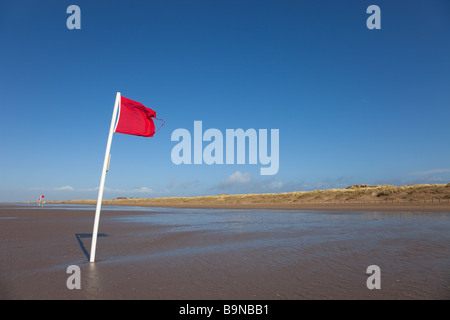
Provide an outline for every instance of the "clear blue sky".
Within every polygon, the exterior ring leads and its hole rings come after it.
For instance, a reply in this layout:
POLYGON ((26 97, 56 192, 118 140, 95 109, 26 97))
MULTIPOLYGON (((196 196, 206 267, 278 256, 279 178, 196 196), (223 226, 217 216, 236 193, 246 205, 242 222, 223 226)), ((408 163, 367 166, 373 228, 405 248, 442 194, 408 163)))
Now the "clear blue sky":
POLYGON ((342 0, 338 1, 281 1, 221 0, 197 1, 9 1, 0 2, 0 201, 32 201, 42 193, 49 199, 96 198, 116 91, 153 109, 167 124, 152 138, 115 134, 113 139, 111 165, 106 180, 105 198, 126 197, 187 196, 224 193, 277 192, 344 187, 356 183, 379 184, 450 183, 450 4, 449 0, 417 1, 342 0), (192 131, 194 120, 202 120, 204 128, 231 129, 280 129, 280 166, 276 176, 259 175, 260 165, 174 165, 169 154, 176 143, 171 141, 171 133, 179 127, 192 131), (68 30, 66 8, 73 3, 81 8, 81 30, 68 30), (381 30, 368 30, 366 8, 373 3, 381 8, 381 30))

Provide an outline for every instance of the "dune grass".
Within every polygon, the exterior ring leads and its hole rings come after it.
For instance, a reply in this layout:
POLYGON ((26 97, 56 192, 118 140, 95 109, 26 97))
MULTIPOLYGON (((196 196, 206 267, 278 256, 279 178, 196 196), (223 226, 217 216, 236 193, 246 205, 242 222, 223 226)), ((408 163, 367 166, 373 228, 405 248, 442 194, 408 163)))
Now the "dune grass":
MULTIPOLYGON (((103 200, 102 204, 107 205, 142 206, 206 206, 261 205, 290 205, 313 204, 335 204, 351 202, 358 203, 381 203, 386 202, 419 203, 437 202, 445 204, 450 202, 450 183, 446 184, 425 184, 398 186, 390 185, 354 185, 346 188, 308 191, 299 191, 283 193, 247 194, 239 194, 235 195, 225 194, 221 194, 213 196, 181 197, 137 198, 125 199, 103 200)), ((48 201, 48 203, 77 204, 96 204, 96 200, 67 200, 63 201, 48 201)))

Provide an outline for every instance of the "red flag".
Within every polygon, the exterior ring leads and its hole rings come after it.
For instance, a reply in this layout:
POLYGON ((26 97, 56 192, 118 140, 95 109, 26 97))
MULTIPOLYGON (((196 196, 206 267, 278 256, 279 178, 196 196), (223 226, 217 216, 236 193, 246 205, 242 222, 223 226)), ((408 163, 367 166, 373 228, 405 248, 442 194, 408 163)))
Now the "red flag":
POLYGON ((161 119, 156 118, 156 112, 151 109, 146 107, 140 103, 129 99, 122 96, 119 114, 119 119, 116 127, 115 132, 126 134, 148 137, 152 137, 155 132, 155 126, 153 122, 152 117, 156 119, 161 120, 161 119))

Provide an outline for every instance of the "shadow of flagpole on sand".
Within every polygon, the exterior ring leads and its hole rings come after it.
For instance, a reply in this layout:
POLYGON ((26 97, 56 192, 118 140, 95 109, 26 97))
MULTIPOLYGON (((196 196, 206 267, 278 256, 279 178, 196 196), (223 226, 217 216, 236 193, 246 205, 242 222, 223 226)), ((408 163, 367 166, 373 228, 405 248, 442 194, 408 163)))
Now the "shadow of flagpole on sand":
MULTIPOLYGON (((75 235, 80 246, 80 247, 88 260, 89 262, 90 258, 90 255, 84 244, 82 239, 88 238, 92 239, 92 233, 76 233, 75 235)), ((100 233, 96 236, 99 237, 106 237, 109 235, 102 233, 100 233)))

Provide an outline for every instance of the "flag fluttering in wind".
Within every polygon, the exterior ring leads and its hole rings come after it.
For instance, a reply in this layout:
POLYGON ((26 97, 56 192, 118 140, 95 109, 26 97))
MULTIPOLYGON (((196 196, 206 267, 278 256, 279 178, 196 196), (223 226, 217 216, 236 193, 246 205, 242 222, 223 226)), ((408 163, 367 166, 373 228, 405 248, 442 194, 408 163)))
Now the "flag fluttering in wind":
POLYGON ((160 128, 165 124, 164 120, 156 118, 156 111, 146 107, 140 103, 121 96, 120 92, 117 92, 110 128, 105 155, 99 190, 93 230, 90 257, 90 262, 95 262, 95 257, 96 245, 101 206, 106 175, 109 168, 111 141, 114 132, 147 137, 152 137, 155 133, 155 126, 152 118, 163 121, 163 123, 160 128), (116 125, 117 112, 119 113, 118 120, 116 125))
MULTIPOLYGON (((152 137, 155 132, 155 126, 152 118, 163 121, 163 120, 156 118, 156 112, 151 109, 146 107, 140 103, 124 97, 122 95, 121 100, 119 114, 119 119, 115 129, 115 132, 146 137, 152 137)), ((161 126, 165 124, 163 123, 161 126)))

